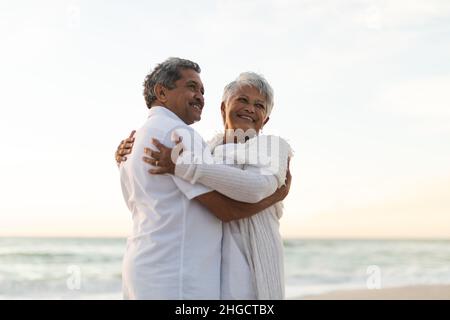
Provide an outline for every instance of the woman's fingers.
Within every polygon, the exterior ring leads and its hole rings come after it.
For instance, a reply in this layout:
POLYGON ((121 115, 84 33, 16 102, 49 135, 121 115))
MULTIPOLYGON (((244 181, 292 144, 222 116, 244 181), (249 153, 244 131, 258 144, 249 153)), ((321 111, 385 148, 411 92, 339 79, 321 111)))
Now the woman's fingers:
POLYGON ((126 144, 128 149, 129 148, 133 146, 134 140, 135 140, 134 135, 136 131, 134 130, 130 133, 129 137, 121 141, 118 147, 118 149, 122 149, 126 144))
POLYGON ((144 156, 142 159, 143 159, 143 161, 147 163, 156 167, 167 168, 171 166, 171 164, 164 160, 159 160, 152 158, 144 156))
POLYGON ((162 154, 158 151, 155 151, 149 148, 144 148, 144 153, 150 157, 154 159, 159 160, 161 155, 162 154))
POLYGON ((132 150, 134 143, 134 138, 128 138, 124 140, 123 139, 117 150, 117 154, 122 155, 130 154, 132 150))
POLYGON ((116 155, 119 155, 123 156, 128 154, 131 153, 131 147, 128 147, 123 146, 119 147, 116 151, 116 155))
POLYGON ((123 145, 118 149, 118 152, 123 154, 127 154, 131 153, 132 148, 133 146, 133 144, 127 144, 127 143, 123 145))
POLYGON ((161 151, 167 149, 167 147, 160 142, 160 141, 155 138, 152 138, 151 141, 153 145, 161 151))
POLYGON ((155 166, 159 166, 160 164, 159 165, 158 160, 152 158, 146 157, 145 156, 141 159, 143 159, 143 161, 151 165, 155 166))
POLYGON ((121 141, 116 151, 115 155, 115 159, 118 165, 123 161, 126 161, 127 159, 126 155, 131 153, 134 142, 134 135, 136 132, 136 130, 132 130, 129 136, 129 137, 124 140, 121 141))
POLYGON ((127 157, 121 156, 120 154, 116 154, 115 159, 117 164, 121 164, 120 163, 127 160, 127 157))
POLYGON ((158 168, 154 168, 147 171, 151 174, 163 174, 170 173, 170 170, 168 168, 164 167, 156 167, 158 168))

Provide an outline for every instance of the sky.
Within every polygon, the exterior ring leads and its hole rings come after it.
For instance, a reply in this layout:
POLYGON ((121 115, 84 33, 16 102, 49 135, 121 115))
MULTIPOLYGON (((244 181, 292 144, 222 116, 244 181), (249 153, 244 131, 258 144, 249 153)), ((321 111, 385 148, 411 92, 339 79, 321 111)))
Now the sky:
POLYGON ((219 109, 223 87, 244 71, 253 71, 264 75, 275 90, 275 107, 263 133, 280 135, 288 140, 295 151, 291 166, 293 179, 280 229, 284 238, 450 238, 450 29, 450 2, 445 0, 393 0, 329 1, 325 0, 153 1, 4 1, 0 1, 0 108, 0 130, 3 154, 0 161, 0 236, 127 236, 131 228, 131 216, 122 197, 114 153, 119 142, 145 121, 148 112, 142 94, 142 84, 146 74, 158 63, 173 55, 199 62, 205 89, 205 106, 201 121, 193 125, 206 140, 222 128, 219 109))

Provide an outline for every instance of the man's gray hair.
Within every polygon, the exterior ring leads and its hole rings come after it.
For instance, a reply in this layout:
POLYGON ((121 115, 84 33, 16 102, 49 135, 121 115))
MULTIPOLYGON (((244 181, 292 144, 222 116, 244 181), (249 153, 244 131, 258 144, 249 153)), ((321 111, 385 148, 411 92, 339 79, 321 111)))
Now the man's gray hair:
POLYGON ((198 73, 202 72, 198 64, 189 60, 173 57, 171 57, 156 66, 152 72, 146 76, 145 80, 143 84, 144 88, 143 93, 147 106, 150 110, 153 102, 157 99, 154 88, 156 84, 160 84, 169 89, 175 89, 175 82, 182 77, 180 71, 184 69, 192 69, 198 73))
POLYGON ((263 76, 253 72, 244 72, 239 75, 234 81, 225 86, 222 98, 222 102, 227 103, 230 98, 239 90, 244 86, 248 86, 256 88, 266 99, 266 117, 268 117, 273 109, 274 101, 274 96, 273 89, 267 81, 263 76))

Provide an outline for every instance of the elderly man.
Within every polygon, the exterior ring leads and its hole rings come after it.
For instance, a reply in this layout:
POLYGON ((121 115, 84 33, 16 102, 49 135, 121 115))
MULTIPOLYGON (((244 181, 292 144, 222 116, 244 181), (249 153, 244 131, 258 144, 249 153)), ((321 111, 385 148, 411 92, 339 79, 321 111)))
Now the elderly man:
POLYGON ((170 58, 157 66, 146 78, 144 85, 144 96, 149 112, 149 117, 141 128, 137 130, 134 140, 134 148, 128 159, 120 165, 120 172, 123 195, 133 217, 133 231, 128 240, 123 263, 123 281, 124 299, 220 299, 220 287, 222 222, 249 217, 281 201, 287 194, 289 186, 280 188, 270 196, 256 203, 251 204, 233 200, 203 185, 190 183, 173 175, 149 176, 147 166, 142 160, 144 148, 148 146, 152 138, 156 138, 166 146, 175 147, 175 142, 172 138, 174 132, 183 137, 184 149, 190 152, 202 152, 202 156, 210 154, 204 151, 207 146, 198 134, 189 125, 200 120, 204 102, 203 96, 204 92, 199 66, 192 61, 176 58, 170 58))

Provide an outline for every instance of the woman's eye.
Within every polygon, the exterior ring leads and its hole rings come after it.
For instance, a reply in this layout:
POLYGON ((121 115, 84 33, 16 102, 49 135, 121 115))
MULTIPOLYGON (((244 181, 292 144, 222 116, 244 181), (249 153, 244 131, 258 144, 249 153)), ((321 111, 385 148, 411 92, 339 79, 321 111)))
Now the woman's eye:
POLYGON ((247 99, 240 97, 242 98, 237 99, 242 102, 247 103, 247 99))
POLYGON ((261 104, 260 104, 255 105, 259 108, 264 109, 264 106, 261 104))

